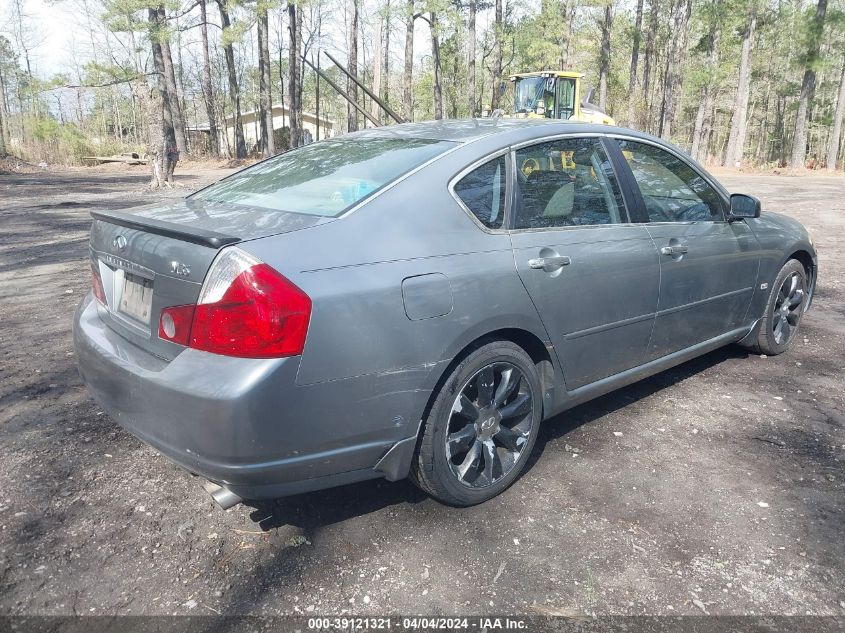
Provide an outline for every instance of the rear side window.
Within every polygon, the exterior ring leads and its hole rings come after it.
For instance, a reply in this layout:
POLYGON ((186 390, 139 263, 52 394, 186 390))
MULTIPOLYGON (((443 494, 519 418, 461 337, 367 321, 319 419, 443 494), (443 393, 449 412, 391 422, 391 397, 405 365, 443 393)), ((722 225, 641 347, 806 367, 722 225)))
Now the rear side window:
POLYGON ((502 227, 504 214, 506 183, 506 166, 505 157, 501 156, 486 163, 467 174, 453 186, 455 193, 482 224, 491 229, 497 229, 502 227))
POLYGON ((453 142, 426 139, 403 138, 344 137, 317 142, 259 163, 195 194, 190 198, 204 201, 331 217, 336 216, 418 166, 455 146, 453 142))
POLYGON ((562 139, 521 148, 515 152, 517 169, 519 195, 513 223, 515 229, 528 229, 615 224, 622 222, 624 217, 624 204, 619 186, 608 158, 600 142, 592 138, 562 139))

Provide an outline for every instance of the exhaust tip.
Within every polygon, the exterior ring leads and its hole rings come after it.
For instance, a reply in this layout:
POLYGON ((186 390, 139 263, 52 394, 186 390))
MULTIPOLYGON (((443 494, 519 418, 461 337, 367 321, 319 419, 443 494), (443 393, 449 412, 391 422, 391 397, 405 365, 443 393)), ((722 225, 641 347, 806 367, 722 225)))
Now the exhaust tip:
POLYGON ((215 503, 224 510, 227 510, 243 502, 243 499, 232 491, 224 487, 215 484, 211 484, 205 487, 215 503))

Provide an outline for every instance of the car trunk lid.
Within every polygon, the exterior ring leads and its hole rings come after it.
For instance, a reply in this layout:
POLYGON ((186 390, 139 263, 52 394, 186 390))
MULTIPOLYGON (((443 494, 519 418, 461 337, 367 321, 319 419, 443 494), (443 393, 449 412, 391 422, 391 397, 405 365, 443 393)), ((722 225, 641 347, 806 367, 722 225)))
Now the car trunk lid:
POLYGON ((221 248, 241 241, 304 229, 334 220, 329 218, 229 205, 214 204, 187 199, 163 205, 152 205, 129 211, 98 211, 91 213, 94 219, 90 241, 92 265, 102 280, 106 303, 100 310, 101 319, 111 328, 136 345, 162 358, 170 360, 185 348, 158 337, 159 316, 163 308, 196 303, 206 273, 221 248))

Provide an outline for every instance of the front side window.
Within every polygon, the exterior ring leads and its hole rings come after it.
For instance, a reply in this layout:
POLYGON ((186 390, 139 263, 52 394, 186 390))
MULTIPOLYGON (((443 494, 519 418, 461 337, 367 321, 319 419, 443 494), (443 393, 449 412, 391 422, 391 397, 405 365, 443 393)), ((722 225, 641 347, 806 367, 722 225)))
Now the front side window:
POLYGON ((575 109, 575 80, 568 78, 559 78, 557 85, 557 118, 568 120, 574 115, 575 109))
POLYGON ((506 187, 506 164, 505 157, 501 156, 484 164, 462 177, 454 186, 455 193, 480 222, 490 229, 498 229, 502 227, 504 214, 506 187))
POLYGON ((320 141, 256 164, 193 195, 189 199, 228 204, 258 207, 273 210, 331 217, 339 214, 416 167, 455 146, 453 142, 425 139, 403 138, 365 138, 347 137, 320 141))
POLYGON ((622 222, 624 207, 621 192, 606 154, 598 138, 563 139, 525 147, 516 151, 519 195, 514 214, 514 229, 613 224, 622 222))
POLYGON ((650 222, 720 221, 724 219, 722 199, 713 187, 694 169, 684 161, 665 150, 649 144, 623 140, 619 140, 619 145, 636 181, 643 198, 650 222))

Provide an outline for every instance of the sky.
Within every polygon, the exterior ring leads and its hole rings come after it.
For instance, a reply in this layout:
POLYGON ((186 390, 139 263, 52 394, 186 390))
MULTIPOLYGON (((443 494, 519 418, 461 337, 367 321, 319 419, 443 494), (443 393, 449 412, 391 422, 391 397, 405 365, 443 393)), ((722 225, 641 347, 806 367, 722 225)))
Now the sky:
MULTIPOLYGON (((73 37, 79 35, 74 23, 78 20, 72 13, 68 4, 57 1, 52 7, 43 0, 23 0, 23 13, 31 19, 29 21, 33 28, 31 35, 33 41, 36 45, 30 56, 34 73, 44 76, 67 70, 68 53, 72 48, 71 42, 73 37)), ((12 0, 0 0, 0 32, 14 42, 12 0)))
MULTIPOLYGON (((86 57, 90 48, 83 15, 75 0, 20 0, 30 29, 28 36, 33 45, 30 54, 33 73, 43 78, 62 72, 73 74, 77 53, 86 57)), ((0 34, 4 35, 14 43, 15 24, 13 6, 15 0, 0 0, 0 34)), ((430 35, 426 24, 419 19, 416 26, 415 58, 419 59, 430 54, 430 35)), ((401 60, 403 35, 400 26, 395 23, 391 49, 393 57, 401 60)), ((326 33, 329 40, 345 44, 345 36, 342 32, 326 33)), ((488 16, 481 14, 478 21, 479 30, 487 26, 488 16)), ((370 12, 375 6, 375 0, 364 0, 365 12, 370 12)), ((345 51, 335 50, 342 62, 345 58, 345 51)), ((334 25, 326 25, 329 31, 336 30, 337 20, 334 25)), ((342 14, 335 17, 342 25, 342 14)), ((275 35, 271 24, 271 41, 275 35)), ((212 11, 211 20, 216 19, 216 14, 212 11)))

